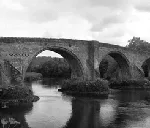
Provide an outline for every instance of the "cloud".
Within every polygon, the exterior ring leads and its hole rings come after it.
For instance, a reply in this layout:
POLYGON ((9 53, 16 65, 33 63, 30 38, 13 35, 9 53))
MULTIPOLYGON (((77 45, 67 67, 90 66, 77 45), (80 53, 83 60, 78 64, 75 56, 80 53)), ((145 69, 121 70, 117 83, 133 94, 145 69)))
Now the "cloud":
POLYGON ((95 40, 100 40, 98 41, 108 43, 121 45, 125 46, 127 41, 125 42, 126 41, 121 39, 125 37, 126 37, 126 28, 125 30, 122 26, 122 24, 117 24, 117 25, 109 27, 110 28, 106 28, 99 32, 94 32, 93 31, 92 36, 95 40))
POLYGON ((92 26, 91 31, 95 31, 93 32, 97 31, 101 31, 105 28, 112 27, 110 26, 114 25, 126 22, 127 18, 126 19, 125 13, 121 14, 123 13, 117 14, 118 13, 114 14, 105 18, 102 19, 101 22, 97 23, 98 24, 93 24, 93 28, 92 26))
POLYGON ((82 39, 92 39, 89 33, 90 33, 91 24, 86 20, 81 17, 75 15, 71 15, 70 13, 70 15, 63 17, 59 18, 57 21, 53 21, 43 24, 44 26, 47 30, 46 33, 44 30, 44 35, 42 36, 47 37, 48 37, 52 36, 50 37, 61 38, 65 38, 82 39))
POLYGON ((108 15, 114 13, 114 11, 124 10, 127 8, 127 4, 129 7, 128 1, 130 0, 112 0, 114 1, 106 0, 81 0, 55 0, 57 1, 51 0, 28 0, 18 0, 19 4, 25 9, 28 14, 29 20, 39 23, 46 22, 53 20, 57 20, 60 16, 66 15, 68 13, 76 14, 80 15, 86 19, 87 17, 87 20, 90 20, 94 22, 99 21, 101 17, 103 18, 105 14, 108 15))
POLYGON ((23 7, 20 3, 10 0, 2 0, 1 3, 1 8, 2 6, 7 8, 8 9, 15 10, 19 10, 19 11, 23 9, 23 7))
POLYGON ((0 24, 0 35, 5 36, 27 36, 34 37, 38 36, 47 37, 62 38, 87 39, 97 40, 110 43, 118 44, 123 45, 121 44, 127 43, 128 38, 135 36, 140 36, 146 39, 150 40, 149 35, 148 36, 150 26, 149 23, 150 17, 149 0, 14 0, 16 1, 10 0, 0 0, 0 13, 1 17, 0 24))
POLYGON ((44 32, 43 37, 46 38, 52 38, 53 37, 49 32, 48 30, 44 32))
POLYGON ((56 3, 50 2, 52 1, 44 0, 31 0, 33 1, 25 0, 20 0, 20 4, 24 7, 24 9, 28 15, 28 19, 33 22, 39 23, 46 22, 53 20, 56 20, 58 17, 57 10, 58 8, 56 7, 56 3))
POLYGON ((121 8, 125 6, 129 5, 129 0, 90 0, 90 4, 94 6, 104 6, 112 8, 121 8))
POLYGON ((132 0, 133 2, 133 6, 137 11, 142 12, 150 12, 150 1, 148 0, 132 0))
POLYGON ((139 10, 137 11, 150 12, 150 3, 146 4, 140 4, 135 6, 135 9, 139 10))

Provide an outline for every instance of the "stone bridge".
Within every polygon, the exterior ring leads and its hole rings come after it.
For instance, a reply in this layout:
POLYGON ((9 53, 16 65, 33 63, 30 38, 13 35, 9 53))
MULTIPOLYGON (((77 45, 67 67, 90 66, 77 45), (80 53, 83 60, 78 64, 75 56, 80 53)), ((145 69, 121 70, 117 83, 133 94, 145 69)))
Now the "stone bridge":
POLYGON ((34 58, 40 53, 45 50, 50 50, 55 52, 59 54, 65 58, 70 65, 72 72, 71 77, 73 78, 80 77, 86 80, 91 80, 95 79, 100 76, 99 66, 104 58, 109 55, 118 63, 120 70, 122 79, 139 79, 140 77, 149 76, 149 63, 150 53, 141 52, 133 51, 129 49, 120 46, 103 43, 96 41, 75 40, 69 39, 62 39, 40 38, 35 38, 1 37, 0 40, 0 67, 1 71, 0 76, 1 77, 0 84, 7 84, 18 83, 23 82, 27 69, 34 58))

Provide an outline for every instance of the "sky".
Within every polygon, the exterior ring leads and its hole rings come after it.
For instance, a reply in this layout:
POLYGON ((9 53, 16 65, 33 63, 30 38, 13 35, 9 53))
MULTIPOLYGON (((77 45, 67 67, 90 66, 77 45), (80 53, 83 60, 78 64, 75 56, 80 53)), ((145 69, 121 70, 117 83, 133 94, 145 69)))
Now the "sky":
POLYGON ((150 0, 0 0, 0 35, 2 37, 36 37, 59 38, 66 38, 86 40, 96 40, 101 42, 124 46, 128 45, 128 40, 135 36, 147 41, 150 42, 150 35, 149 37, 150 29, 150 0))

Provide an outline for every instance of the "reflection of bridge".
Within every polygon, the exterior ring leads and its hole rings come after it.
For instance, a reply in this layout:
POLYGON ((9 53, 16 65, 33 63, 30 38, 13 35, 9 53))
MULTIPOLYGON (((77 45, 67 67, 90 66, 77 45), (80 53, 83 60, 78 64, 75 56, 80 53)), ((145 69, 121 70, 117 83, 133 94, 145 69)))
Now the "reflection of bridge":
POLYGON ((3 79, 7 79, 7 83, 11 83, 11 81, 23 81, 26 71, 33 58, 41 52, 45 50, 51 50, 61 55, 67 60, 71 67, 72 71, 71 77, 73 78, 77 77, 81 77, 84 79, 94 79, 98 76, 100 76, 99 68, 100 64, 100 63, 105 56, 110 55, 118 64, 120 68, 121 75, 121 79, 137 78, 145 75, 148 76, 149 72, 149 66, 148 68, 149 60, 148 62, 149 54, 147 53, 141 53, 134 51, 129 50, 129 49, 114 45, 104 43, 100 43, 96 41, 70 40, 72 39, 58 39, 36 38, 22 38, 2 37, 0 39, 1 70, 1 76, 2 80, 0 81, 3 81, 3 79), (6 66, 6 62, 7 64, 9 66, 6 66))
POLYGON ((124 116, 126 113, 123 116, 122 112, 121 115, 118 110, 118 106, 117 102, 115 103, 110 103, 109 101, 105 100, 102 101, 94 99, 90 99, 74 98, 72 101, 72 112, 70 118, 67 122, 63 128, 102 128, 100 127, 104 128, 108 127, 109 128, 114 126, 114 127, 120 126, 121 128, 122 122, 122 121, 126 121, 126 117, 124 116), (117 123, 117 126, 116 125, 117 123))

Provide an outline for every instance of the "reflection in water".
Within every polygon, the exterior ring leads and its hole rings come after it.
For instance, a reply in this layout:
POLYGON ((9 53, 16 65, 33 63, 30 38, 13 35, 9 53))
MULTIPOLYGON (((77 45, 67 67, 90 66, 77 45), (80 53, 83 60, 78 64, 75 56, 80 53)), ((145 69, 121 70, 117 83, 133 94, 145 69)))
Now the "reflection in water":
POLYGON ((128 90, 124 91, 118 91, 117 93, 113 93, 108 96, 111 97, 114 99, 119 100, 119 102, 125 103, 134 102, 138 102, 140 100, 145 100, 147 96, 150 96, 150 91, 142 90, 143 91, 137 90, 128 90))
POLYGON ((150 91, 123 91, 113 92, 109 95, 108 99, 82 98, 63 95, 62 93, 57 91, 58 87, 58 79, 56 83, 54 82, 56 81, 50 82, 46 80, 43 82, 36 82, 32 83, 33 92, 40 97, 39 101, 34 103, 30 106, 18 107, 16 108, 0 109, 0 119, 6 119, 2 121, 0 127, 3 127, 2 123, 6 123, 9 119, 13 119, 21 124, 17 124, 15 128, 73 128, 129 128, 150 128, 150 103, 145 100, 148 95, 150 95, 150 91), (54 85, 48 85, 52 83, 54 85))
POLYGON ((49 88, 52 87, 52 88, 56 88, 60 87, 60 86, 64 80, 63 78, 47 78, 43 79, 41 82, 40 80, 40 84, 44 85, 44 86, 49 88))
POLYGON ((72 100, 72 115, 67 123, 64 127, 65 128, 95 128, 106 127, 112 125, 111 123, 115 122, 116 116, 116 108, 118 107, 115 101, 113 100, 108 100, 104 101, 106 100, 100 101, 102 100, 86 99, 78 99, 76 98, 72 100))
POLYGON ((116 101, 112 100, 106 100, 108 101, 101 102, 100 113, 99 112, 100 116, 100 121, 102 126, 106 126, 105 127, 110 125, 110 123, 111 123, 116 119, 117 109, 118 105, 117 107, 118 103, 116 101))
POLYGON ((65 98, 62 98, 61 93, 59 93, 56 89, 51 86, 50 88, 44 86, 44 87, 34 83, 33 86, 33 91, 34 91, 36 95, 40 96, 40 100, 34 104, 32 111, 30 114, 26 115, 26 119, 27 119, 29 125, 33 128, 43 128, 41 127, 48 128, 57 128, 62 126, 66 123, 70 116, 71 110, 71 101, 70 103, 71 98, 68 98, 66 101, 65 98))
POLYGON ((141 121, 139 121, 134 123, 130 123, 125 127, 128 128, 150 128, 150 117, 146 117, 148 118, 145 118, 141 121))
POLYGON ((15 128, 29 128, 28 123, 26 121, 25 115, 31 112, 33 105, 29 104, 31 105, 20 107, 22 106, 15 108, 10 108, 4 109, 0 109, 0 113, 1 125, 0 123, 1 128, 5 125, 2 124, 4 124, 3 119, 5 119, 6 123, 5 127, 7 128, 10 127, 10 128, 15 126, 15 128), (11 121, 9 120, 12 120, 13 118, 15 122, 16 120, 16 124, 13 124, 13 122, 10 124, 11 121), (18 125, 17 123, 18 121, 18 125))
POLYGON ((129 91, 131 92, 124 93, 120 93, 120 98, 119 96, 118 98, 118 92, 113 98, 115 99, 107 99, 103 100, 99 99, 78 98, 74 98, 72 101, 72 114, 70 118, 66 124, 63 128, 101 128, 99 127, 108 128, 147 128, 150 126, 149 121, 150 123, 150 104, 145 101, 143 102, 144 99, 146 95, 144 96, 142 95, 146 94, 150 94, 148 92, 143 94, 143 92, 142 91, 138 91, 138 93, 134 91, 129 91), (127 96, 127 102, 123 102, 125 99, 126 95, 134 97, 138 94, 143 96, 138 96, 129 100, 127 96), (122 102, 121 100, 123 96, 121 96, 122 94, 125 95, 122 102), (131 101, 133 102, 128 102, 131 101))
POLYGON ((97 101, 90 100, 86 99, 78 99, 74 98, 72 101, 72 115, 64 128, 91 128, 98 127, 100 126, 99 121, 99 117, 100 103, 97 101))

